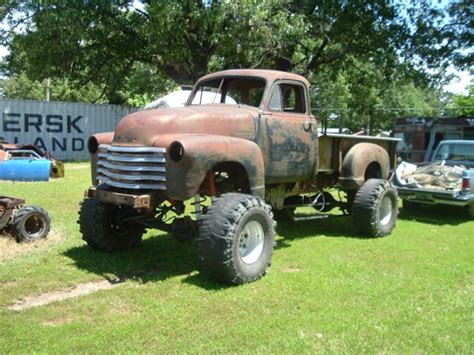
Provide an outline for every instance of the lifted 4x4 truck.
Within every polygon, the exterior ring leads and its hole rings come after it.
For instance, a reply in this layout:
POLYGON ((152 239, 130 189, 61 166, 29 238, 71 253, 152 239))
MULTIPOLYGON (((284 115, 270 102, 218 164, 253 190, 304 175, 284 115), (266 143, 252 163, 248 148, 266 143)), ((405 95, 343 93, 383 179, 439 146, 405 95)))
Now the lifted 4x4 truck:
POLYGON ((318 134, 316 118, 311 114, 307 80, 299 75, 269 70, 228 70, 204 76, 196 83, 185 107, 159 109, 134 113, 121 120, 114 132, 96 134, 89 139, 88 148, 92 157, 92 187, 88 189, 80 210, 79 223, 83 238, 91 247, 106 251, 123 250, 137 246, 146 228, 161 229, 179 237, 196 236, 202 272, 221 282, 239 284, 253 281, 263 276, 270 264, 275 242, 275 228, 274 215, 300 220, 319 218, 337 206, 346 214, 351 214, 357 231, 363 235, 378 237, 390 234, 397 219, 397 191, 387 179, 396 162, 395 150, 398 139, 361 136, 318 134), (316 213, 312 217, 295 218, 293 211, 299 205, 310 205, 316 213), (344 197, 334 199, 335 188, 344 192, 344 197), (187 207, 194 210, 186 212, 186 200, 194 201, 187 207), (215 96, 209 105, 209 92, 215 96))

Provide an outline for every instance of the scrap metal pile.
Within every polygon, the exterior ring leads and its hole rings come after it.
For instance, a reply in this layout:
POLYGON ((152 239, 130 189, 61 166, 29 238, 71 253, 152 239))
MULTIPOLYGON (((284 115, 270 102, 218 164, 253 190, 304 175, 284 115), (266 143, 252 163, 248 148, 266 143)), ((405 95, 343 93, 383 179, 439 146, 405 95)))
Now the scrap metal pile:
POLYGON ((6 196, 0 196, 0 234, 10 234, 19 242, 30 242, 46 238, 50 230, 51 224, 51 220, 47 212, 39 206, 25 206, 25 200, 6 196))
POLYGON ((397 183, 401 186, 420 188, 432 190, 460 190, 462 186, 462 173, 467 168, 461 165, 449 166, 444 161, 422 166, 419 166, 405 162, 403 162, 397 167, 396 172, 397 183))

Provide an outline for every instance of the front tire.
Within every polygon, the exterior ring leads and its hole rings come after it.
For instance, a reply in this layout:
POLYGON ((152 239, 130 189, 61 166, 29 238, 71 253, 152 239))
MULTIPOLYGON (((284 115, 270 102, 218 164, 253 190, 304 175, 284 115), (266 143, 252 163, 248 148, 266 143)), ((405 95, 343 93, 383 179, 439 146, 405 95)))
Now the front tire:
POLYGON ((46 238, 50 230, 51 220, 47 212, 39 206, 26 206, 17 210, 14 214, 11 227, 12 233, 18 242, 30 242, 46 238))
POLYGON ((82 235, 82 239, 86 241, 88 245, 96 249, 107 252, 131 249, 138 246, 145 231, 145 227, 136 223, 122 222, 126 218, 136 215, 135 210, 128 206, 116 205, 103 203, 93 198, 87 198, 82 203, 80 208, 78 221, 82 235))
POLYGON ((199 231, 198 244, 198 252, 201 263, 201 271, 213 280, 231 284, 241 284, 255 281, 264 275, 270 264, 275 240, 275 224, 270 206, 258 197, 236 193, 229 193, 217 198, 202 219, 199 231))
POLYGON ((368 179, 357 192, 354 201, 352 208, 352 213, 353 221, 357 231, 362 234, 371 237, 382 237, 390 234, 395 226, 398 212, 398 195, 396 190, 387 180, 373 179, 368 179))

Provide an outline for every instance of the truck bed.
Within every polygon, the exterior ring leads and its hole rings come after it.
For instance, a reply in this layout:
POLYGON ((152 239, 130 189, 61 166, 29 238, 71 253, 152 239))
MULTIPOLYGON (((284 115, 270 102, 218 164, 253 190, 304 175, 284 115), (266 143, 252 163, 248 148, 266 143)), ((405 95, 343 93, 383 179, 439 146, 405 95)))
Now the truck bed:
POLYGON ((465 206, 474 202, 474 170, 470 169, 466 169, 461 166, 439 162, 422 163, 416 165, 403 162, 397 168, 394 176, 394 180, 400 198, 406 201, 427 204, 441 204, 457 206, 465 206), (417 176, 423 177, 417 180, 417 176), (430 181, 436 181, 436 184, 430 181))
POLYGON ((396 162, 396 147, 400 139, 388 137, 377 137, 361 135, 337 134, 320 134, 318 139, 319 145, 319 172, 330 171, 340 171, 343 158, 350 148, 356 144, 364 142, 376 144, 382 147, 388 152, 390 159, 390 168, 394 169, 396 162))

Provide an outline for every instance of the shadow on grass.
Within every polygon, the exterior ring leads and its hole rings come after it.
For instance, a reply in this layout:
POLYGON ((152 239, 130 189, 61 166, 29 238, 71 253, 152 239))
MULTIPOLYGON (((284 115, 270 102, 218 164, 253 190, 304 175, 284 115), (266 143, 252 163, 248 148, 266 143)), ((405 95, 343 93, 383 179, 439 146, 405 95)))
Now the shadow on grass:
MULTIPOLYGON (((204 274, 197 272, 198 268, 197 248, 195 242, 179 243, 169 235, 159 234, 146 237, 137 248, 128 251, 108 253, 95 250, 85 244, 81 246, 72 248, 62 254, 74 261, 76 267, 91 273, 97 274, 113 283, 119 283, 131 280, 143 283, 161 281, 177 276, 185 276, 182 282, 200 287, 209 290, 222 290, 232 286, 225 285, 208 280, 204 274)), ((278 240, 276 248, 284 248, 290 246, 290 241, 294 239, 319 236, 342 237, 355 237, 352 227, 350 218, 346 217, 303 222, 279 222, 277 230, 279 235, 285 237, 278 240)))
MULTIPOLYGON (((123 282, 129 280, 133 280, 145 283, 152 281, 163 281, 174 276, 186 276, 182 282, 194 285, 209 290, 220 290, 229 287, 209 280, 205 276, 198 272, 198 261, 195 242, 180 243, 176 241, 169 235, 160 234, 151 236, 142 241, 139 247, 128 251, 112 253, 99 252, 85 245, 67 250, 63 254, 73 260, 78 268, 101 276, 113 282, 123 282)), ((278 222, 277 232, 282 237, 277 239, 276 249, 291 247, 291 241, 300 239, 321 237, 340 238, 355 238, 369 241, 373 239, 356 234, 350 216, 336 216, 325 219, 299 222, 282 221, 278 222)), ((439 225, 449 224, 456 225, 469 221, 461 209, 438 209, 431 208, 408 212, 401 207, 399 218, 403 220, 408 220, 439 225)))
POLYGON ((362 239, 372 239, 360 235, 355 232, 352 221, 350 216, 337 215, 324 219, 317 220, 296 222, 288 221, 279 221, 277 225, 277 233, 284 238, 277 240, 276 249, 285 248, 291 246, 289 242, 293 240, 308 238, 323 237, 351 238, 362 239))
POLYGON ((456 206, 440 205, 416 205, 416 208, 408 208, 400 207, 399 219, 402 220, 418 222, 442 226, 443 225, 451 225, 456 226, 470 221, 470 219, 465 208, 456 206))
POLYGON ((136 248, 128 251, 108 253, 95 250, 85 245, 67 250, 63 254, 73 260, 76 266, 80 269, 99 275, 113 283, 119 283, 131 280, 143 283, 158 281, 163 281, 171 277, 189 275, 182 281, 210 290, 220 290, 223 286, 208 280, 202 275, 196 272, 198 264, 195 242, 180 243, 176 241, 169 235, 154 235, 147 238, 136 248))

